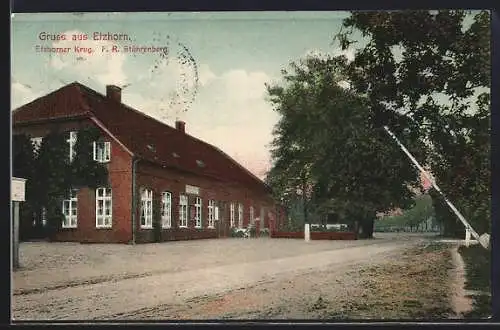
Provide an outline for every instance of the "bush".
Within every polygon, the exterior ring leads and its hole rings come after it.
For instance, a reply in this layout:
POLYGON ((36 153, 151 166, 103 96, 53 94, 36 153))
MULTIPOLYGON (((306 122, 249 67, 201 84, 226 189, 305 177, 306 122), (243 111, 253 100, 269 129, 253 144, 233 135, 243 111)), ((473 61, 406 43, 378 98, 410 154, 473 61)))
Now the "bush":
POLYGON ((56 233, 58 231, 62 228, 62 225, 65 219, 65 217, 62 211, 59 207, 56 207, 52 208, 48 208, 46 213, 47 219, 47 233, 49 236, 56 233))
POLYGON ((339 224, 339 227, 341 228, 332 228, 325 227, 322 225, 313 226, 311 225, 310 231, 313 232, 350 232, 351 230, 347 224, 339 224))
POLYGON ((304 230, 304 224, 292 223, 287 223, 281 227, 279 231, 293 232, 302 231, 304 230))
POLYGON ((245 229, 237 228, 233 228, 235 227, 231 228, 231 237, 236 237, 241 238, 245 236, 245 229))
POLYGON ((260 236, 263 237, 269 237, 270 233, 269 234, 269 229, 265 228, 263 229, 261 229, 260 232, 260 236))

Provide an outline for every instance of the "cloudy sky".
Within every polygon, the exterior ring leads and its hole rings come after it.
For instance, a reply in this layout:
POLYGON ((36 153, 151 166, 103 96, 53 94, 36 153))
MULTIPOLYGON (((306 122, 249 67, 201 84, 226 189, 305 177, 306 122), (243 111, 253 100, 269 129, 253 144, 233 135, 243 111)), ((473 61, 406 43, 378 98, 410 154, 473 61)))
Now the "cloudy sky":
POLYGON ((277 81, 280 77, 280 70, 291 62, 311 52, 339 53, 339 49, 331 43, 333 35, 339 30, 342 19, 347 16, 348 12, 267 12, 241 13, 138 13, 66 14, 15 14, 12 20, 12 109, 74 81, 78 81, 102 93, 108 83, 123 86, 123 102, 172 126, 176 118, 186 121, 186 132, 221 148, 262 179, 270 166, 269 145, 272 138, 271 131, 279 118, 265 98, 265 84, 277 81), (87 34, 92 40, 94 32, 127 34, 131 41, 102 41, 44 40, 43 33, 50 39, 57 35, 87 34), (168 56, 161 57, 157 53, 141 54, 108 51, 116 44, 122 51, 126 45, 168 47, 168 56), (71 48, 67 54, 57 54, 37 51, 37 46, 71 48), (74 46, 95 49, 92 54, 74 52, 74 46))
MULTIPOLYGON (((123 87, 122 98, 123 102, 172 126, 176 119, 185 120, 188 133, 219 147, 262 179, 270 166, 269 144, 272 139, 271 131, 279 118, 266 99, 265 84, 280 81, 280 70, 287 67, 289 63, 307 55, 327 53, 337 55, 341 53, 338 45, 332 44, 332 37, 339 31, 342 21, 349 12, 287 12, 151 13, 15 14, 12 19, 12 61, 11 65, 12 87, 11 110, 76 80, 104 94, 107 83, 123 87), (125 46, 168 47, 168 53, 124 53, 125 46), (94 33, 127 35, 130 40, 115 41, 93 40, 94 33), (68 53, 40 52, 40 47, 70 48, 68 53), (88 35, 89 41, 72 41, 72 35, 88 35), (94 53, 75 53, 75 46, 85 50, 91 48, 94 53), (60 35, 66 35, 68 40, 56 40, 60 35), (111 52, 113 45, 121 52, 111 52)), ((464 28, 471 24, 472 16, 465 19, 464 28)), ((353 50, 344 54, 349 58, 353 58, 353 50)), ((359 40, 357 47, 365 44, 359 40)), ((441 97, 442 101, 448 103, 447 99, 441 97)))

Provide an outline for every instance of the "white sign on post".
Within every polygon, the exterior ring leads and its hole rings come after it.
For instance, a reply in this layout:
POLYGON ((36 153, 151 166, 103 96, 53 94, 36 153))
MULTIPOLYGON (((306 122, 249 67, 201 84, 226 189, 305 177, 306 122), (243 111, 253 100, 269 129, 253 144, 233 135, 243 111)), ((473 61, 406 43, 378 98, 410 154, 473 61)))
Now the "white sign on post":
POLYGON ((16 202, 25 201, 25 185, 26 179, 13 177, 11 181, 11 200, 16 202))
POLYGON ((13 177, 11 181, 11 200, 13 203, 12 236, 13 235, 12 239, 13 247, 12 251, 13 253, 13 268, 18 269, 20 265, 19 260, 19 203, 25 201, 25 185, 26 179, 13 177))

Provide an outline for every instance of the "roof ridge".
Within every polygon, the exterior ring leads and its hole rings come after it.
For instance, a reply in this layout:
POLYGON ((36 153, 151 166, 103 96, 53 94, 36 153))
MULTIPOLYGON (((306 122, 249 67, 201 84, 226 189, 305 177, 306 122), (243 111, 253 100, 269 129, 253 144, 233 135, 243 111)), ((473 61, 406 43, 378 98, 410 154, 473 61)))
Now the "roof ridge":
POLYGON ((11 110, 12 114, 13 114, 18 111, 25 107, 30 105, 39 100, 55 94, 59 92, 64 89, 71 87, 72 85, 76 87, 78 87, 78 85, 82 86, 84 85, 82 85, 76 81, 73 82, 65 85, 64 85, 58 88, 47 94, 44 94, 38 97, 27 103, 23 104, 15 109, 11 110))
MULTIPOLYGON (((124 107, 125 109, 136 113, 154 121, 155 123, 160 125, 165 126, 173 130, 175 130, 175 128, 157 119, 152 116, 125 103, 121 102, 120 101, 120 106, 124 107)), ((95 90, 87 86, 78 83, 78 85, 89 91, 104 100, 108 100, 107 99, 106 95, 95 90)))
MULTIPOLYGON (((253 173, 225 152, 216 146, 192 135, 185 132, 179 132, 176 128, 165 123, 144 112, 134 108, 133 107, 122 102, 120 102, 120 106, 124 107, 126 110, 134 112, 139 115, 141 115, 155 122, 155 124, 167 127, 178 134, 188 135, 187 136, 192 139, 196 142, 200 143, 213 149, 220 153, 229 160, 236 166, 243 170, 259 183, 267 186, 267 184, 253 173)), ((106 96, 103 94, 87 86, 79 84, 79 85, 92 92, 98 96, 106 100, 106 96)))
MULTIPOLYGON (((231 160, 237 166, 244 170, 244 171, 255 179, 259 181, 258 182, 263 184, 267 186, 267 184, 253 173, 245 167, 242 165, 232 157, 225 152, 219 148, 211 144, 206 143, 210 146, 222 154, 227 158, 231 160)), ((207 142, 201 141, 205 143, 207 142)))

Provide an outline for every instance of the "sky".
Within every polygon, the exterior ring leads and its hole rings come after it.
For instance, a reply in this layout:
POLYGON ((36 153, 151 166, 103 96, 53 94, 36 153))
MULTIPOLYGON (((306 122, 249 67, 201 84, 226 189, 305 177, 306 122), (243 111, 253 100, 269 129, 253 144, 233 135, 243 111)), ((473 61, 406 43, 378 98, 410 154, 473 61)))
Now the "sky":
POLYGON ((340 49, 332 44, 332 37, 339 29, 343 18, 348 16, 349 12, 263 12, 205 13, 148 13, 14 14, 12 19, 11 110, 74 81, 84 84, 104 94, 106 85, 113 84, 123 87, 122 102, 172 126, 176 119, 185 121, 187 133, 219 147, 261 179, 270 168, 269 144, 272 139, 272 130, 279 117, 266 98, 265 84, 279 81, 281 69, 286 68, 289 63, 311 53, 324 53, 341 54, 340 49), (168 47, 168 57, 162 58, 158 53, 138 53, 110 52, 114 44, 122 51, 126 45, 168 47), (70 36, 85 34, 92 40, 94 32, 124 34, 129 36, 129 41, 111 41, 99 40, 73 41, 70 36), (67 53, 38 52, 37 47, 71 48, 67 53), (74 46, 95 49, 92 54, 75 52, 74 46), (47 34, 52 39, 64 33, 70 40, 41 40, 47 34))
MULTIPOLYGON (((272 140, 272 130, 280 118, 266 97, 265 85, 279 82, 282 70, 292 62, 311 54, 346 55, 349 60, 354 57, 354 50, 342 52, 338 45, 332 43, 333 37, 340 29, 343 19, 349 16, 349 12, 228 12, 124 13, 57 13, 13 14, 11 32, 11 110, 75 81, 79 82, 105 95, 105 85, 112 84, 122 87, 122 102, 173 127, 178 119, 186 122, 186 132, 220 148, 256 175, 262 179, 271 166, 269 145, 272 140), (125 46, 167 47, 169 53, 125 53, 125 46), (120 41, 92 40, 95 32, 126 35, 130 39, 120 41), (40 52, 40 47, 69 48, 67 53, 40 52), (71 40, 73 35, 85 35, 89 36, 87 41, 71 40), (93 53, 75 52, 75 48, 93 49, 93 53), (69 40, 56 40, 61 35, 67 36, 69 40), (118 52, 112 52, 112 46, 117 46, 118 52)), ((470 16, 464 24, 469 26, 472 21, 470 16)), ((358 47, 364 45, 359 36, 358 47)))

